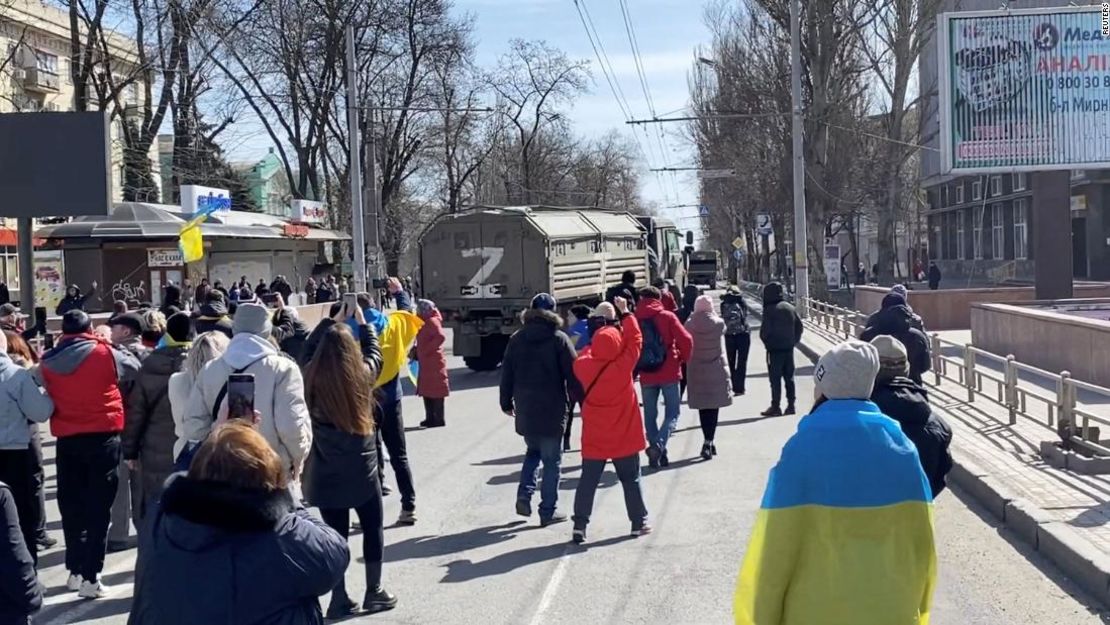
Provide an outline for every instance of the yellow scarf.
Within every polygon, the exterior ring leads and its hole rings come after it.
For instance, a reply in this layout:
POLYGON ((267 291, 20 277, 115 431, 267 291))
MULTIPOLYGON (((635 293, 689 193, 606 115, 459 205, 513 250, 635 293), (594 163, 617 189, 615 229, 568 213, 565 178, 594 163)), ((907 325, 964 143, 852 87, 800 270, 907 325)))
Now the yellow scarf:
POLYGON ((383 357, 383 363, 382 368, 375 383, 375 389, 394 379, 406 365, 407 355, 415 339, 417 333, 424 324, 423 320, 414 314, 406 311, 397 311, 388 315, 386 328, 379 337, 380 347, 383 357))

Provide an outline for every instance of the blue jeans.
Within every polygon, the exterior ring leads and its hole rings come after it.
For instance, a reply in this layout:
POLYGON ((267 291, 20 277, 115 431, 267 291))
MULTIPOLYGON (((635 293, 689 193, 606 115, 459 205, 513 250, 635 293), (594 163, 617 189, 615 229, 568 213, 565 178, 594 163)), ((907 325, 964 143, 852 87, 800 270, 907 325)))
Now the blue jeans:
POLYGON ((644 413, 646 435, 649 445, 657 445, 662 451, 666 451, 667 442, 676 428, 680 410, 681 395, 679 382, 661 385, 641 385, 644 413), (660 394, 662 394, 664 405, 664 419, 662 429, 658 425, 658 403, 660 394))
POLYGON ((541 461, 543 466, 542 480, 540 485, 541 499, 538 511, 541 519, 549 519, 555 514, 561 472, 562 438, 558 436, 554 437, 539 437, 525 436, 526 451, 518 491, 518 499, 530 501, 536 489, 541 461))

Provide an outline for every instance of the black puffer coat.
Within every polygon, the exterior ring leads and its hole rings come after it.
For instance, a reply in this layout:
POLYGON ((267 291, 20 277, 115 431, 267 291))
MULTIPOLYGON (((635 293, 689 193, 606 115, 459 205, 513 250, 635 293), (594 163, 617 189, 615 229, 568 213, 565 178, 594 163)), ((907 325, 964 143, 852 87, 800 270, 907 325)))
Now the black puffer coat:
POLYGON ((870 325, 859 335, 861 340, 868 342, 880 335, 889 335, 900 341, 906 348, 910 367, 909 376, 914 382, 921 383, 923 374, 931 369, 930 344, 926 334, 914 326, 914 315, 906 305, 898 305, 882 309, 873 315, 869 321, 870 325))
POLYGON ((760 329, 760 337, 767 351, 792 351, 801 338, 803 331, 803 324, 793 305, 784 301, 784 292, 781 284, 772 281, 764 287, 762 295, 762 321, 760 329))
POLYGON ((928 401, 927 390, 907 378, 897 377, 892 379, 879 379, 870 398, 885 415, 899 422, 904 433, 917 447, 923 469, 932 489, 933 497, 937 496, 946 487, 946 476, 953 466, 953 461, 949 451, 952 435, 952 431, 946 422, 932 411, 928 401))
POLYGON ((305 509, 296 509, 289 490, 267 491, 239 489, 220 483, 195 481, 180 473, 167 483, 160 508, 145 528, 137 567, 138 575, 129 625, 195 625, 203 623, 234 623, 238 625, 322 625, 323 619, 317 598, 331 590, 346 571, 350 557, 346 540, 305 509))
POLYGON ((29 616, 40 609, 43 599, 43 594, 38 585, 34 562, 25 544, 18 519, 14 497, 9 486, 0 481, 0 521, 7 530, 3 540, 7 543, 1 546, 3 557, 0 557, 0 623, 27 624, 29 616))
POLYGON ((168 392, 170 376, 180 371, 189 350, 183 346, 155 348, 143 361, 137 381, 128 394, 125 426, 122 438, 123 459, 138 460, 140 467, 142 501, 134 504, 139 508, 138 518, 144 518, 149 511, 147 507, 160 497, 164 483, 174 469, 173 449, 177 439, 168 392))
POLYGON ((516 432, 522 436, 561 437, 565 429, 568 395, 571 400, 581 401, 582 389, 573 372, 573 364, 577 354, 569 337, 560 330, 561 318, 553 312, 535 309, 530 309, 523 314, 524 327, 512 336, 506 349, 502 365, 500 388, 500 404, 504 412, 514 411, 516 432))

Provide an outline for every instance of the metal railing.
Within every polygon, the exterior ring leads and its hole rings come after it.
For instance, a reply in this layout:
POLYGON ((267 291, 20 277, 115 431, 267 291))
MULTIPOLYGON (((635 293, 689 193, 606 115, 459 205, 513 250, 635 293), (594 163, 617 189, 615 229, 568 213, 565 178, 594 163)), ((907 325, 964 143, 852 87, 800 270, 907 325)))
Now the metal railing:
MULTIPOLYGON (((980 397, 1006 409, 1009 415, 1007 425, 1015 425, 1020 416, 1056 432, 1066 443, 1110 457, 1110 449, 1092 438, 1091 423, 1110 428, 1110 416, 1096 414, 1079 402, 1079 391, 1099 396, 1110 402, 1110 389, 1074 379, 1068 371, 1055 373, 1017 361, 1013 355, 998 355, 973 346, 947 341, 934 332, 930 337, 932 371, 925 381, 938 389, 946 380, 964 387, 970 404, 980 397), (1041 378, 1047 386, 1055 385, 1054 392, 1023 378, 1021 374, 1041 378)), ((858 311, 813 299, 801 302, 809 314, 806 322, 829 340, 838 341, 860 336, 868 316, 858 311)))

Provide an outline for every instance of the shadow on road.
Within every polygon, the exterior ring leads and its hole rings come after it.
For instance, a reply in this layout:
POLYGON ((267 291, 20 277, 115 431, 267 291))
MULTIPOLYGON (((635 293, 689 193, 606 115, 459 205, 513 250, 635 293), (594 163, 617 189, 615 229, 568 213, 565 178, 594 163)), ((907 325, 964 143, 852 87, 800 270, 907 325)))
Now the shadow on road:
POLYGON ((500 371, 474 372, 467 368, 455 368, 448 371, 450 387, 452 391, 462 391, 489 388, 498 386, 500 383, 500 371))
MULTIPOLYGON (((786 416, 792 417, 796 415, 786 415, 777 417, 768 417, 760 416, 723 421, 718 421, 718 428, 750 424, 766 420, 782 418, 786 416)), ((675 433, 690 431, 700 430, 700 425, 693 425, 682 428, 676 429, 675 433)))
POLYGON ((507 457, 487 460, 476 463, 472 463, 471 466, 505 466, 520 465, 524 459, 524 455, 516 455, 507 457))
POLYGON ((494 545, 513 539, 520 531, 531 529, 525 520, 500 525, 477 528, 454 534, 418 537, 386 545, 385 551, 385 562, 393 562, 411 559, 431 558, 494 545))
MULTIPOLYGON (((799 367, 795 367, 795 376, 808 376, 813 374, 814 366, 810 365, 799 367)), ((745 379, 765 379, 769 376, 767 372, 757 372, 759 373, 748 374, 745 379)))
POLYGON ((523 549, 498 555, 488 560, 477 562, 466 560, 457 560, 446 565, 447 571, 440 583, 461 583, 481 578, 499 576, 513 571, 519 568, 559 558, 567 551, 567 545, 564 541, 557 543, 523 549))

